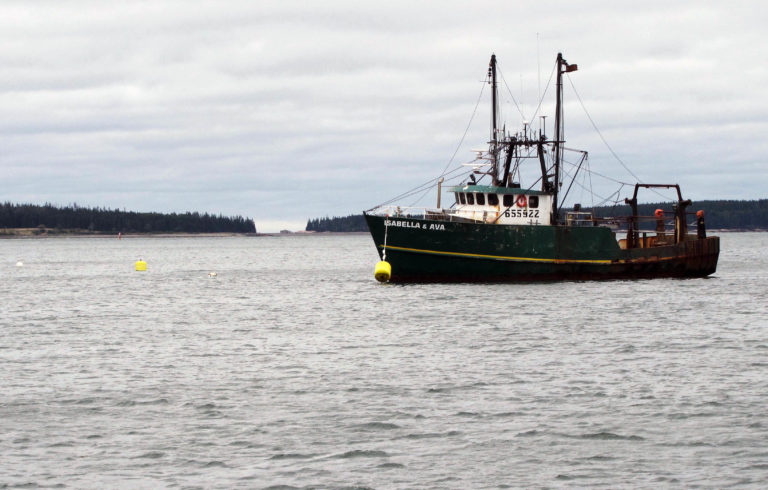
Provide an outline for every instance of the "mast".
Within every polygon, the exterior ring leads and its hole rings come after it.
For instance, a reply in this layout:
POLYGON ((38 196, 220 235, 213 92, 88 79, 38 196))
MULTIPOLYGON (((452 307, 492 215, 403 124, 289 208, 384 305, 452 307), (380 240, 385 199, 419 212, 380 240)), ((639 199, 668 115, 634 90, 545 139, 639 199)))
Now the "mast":
POLYGON ((564 141, 562 98, 563 87, 562 82, 562 74, 578 70, 577 64, 569 65, 563 57, 562 53, 558 53, 557 60, 556 104, 555 136, 554 143, 555 156, 554 161, 554 182, 552 223, 557 224, 559 211, 558 206, 558 193, 560 185, 560 172, 562 160, 562 152, 561 148, 564 141))
POLYGON ((490 82, 492 86, 492 111, 491 132, 491 154, 492 166, 491 170, 492 180, 492 185, 496 186, 499 185, 498 172, 498 151, 497 128, 497 121, 498 117, 497 112, 497 108, 498 104, 497 99, 496 61, 496 55, 492 54, 489 68, 490 82))

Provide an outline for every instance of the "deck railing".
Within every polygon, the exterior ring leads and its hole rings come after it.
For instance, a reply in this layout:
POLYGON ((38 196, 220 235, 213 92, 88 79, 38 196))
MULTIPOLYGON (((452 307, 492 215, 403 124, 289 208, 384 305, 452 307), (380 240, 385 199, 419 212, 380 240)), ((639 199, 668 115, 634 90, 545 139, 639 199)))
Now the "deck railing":
MULTIPOLYGON (((565 216, 565 226, 606 226, 618 232, 627 232, 633 220, 638 225, 635 232, 650 232, 654 231, 673 232, 675 219, 672 215, 662 220, 663 228, 659 228, 659 218, 655 216, 634 216, 597 217, 591 212, 576 212, 568 211, 565 216)), ((405 218, 428 219, 444 221, 465 221, 469 220, 467 210, 461 211, 454 208, 435 208, 411 206, 399 206, 389 205, 371 209, 368 214, 394 218, 405 218)), ((686 224, 689 229, 695 226, 695 213, 690 212, 685 215, 694 219, 686 224)), ((482 222, 481 218, 473 221, 482 222)), ((479 209, 476 213, 482 213, 479 209)))

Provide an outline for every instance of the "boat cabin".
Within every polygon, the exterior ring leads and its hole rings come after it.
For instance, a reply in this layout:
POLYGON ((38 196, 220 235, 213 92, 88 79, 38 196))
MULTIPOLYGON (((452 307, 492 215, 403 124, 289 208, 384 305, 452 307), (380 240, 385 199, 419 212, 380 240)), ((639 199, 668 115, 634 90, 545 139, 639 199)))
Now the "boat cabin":
POLYGON ((483 185, 465 185, 452 187, 446 190, 454 193, 455 201, 453 215, 464 219, 494 224, 531 225, 550 225, 552 218, 553 198, 551 194, 529 189, 502 187, 483 185))

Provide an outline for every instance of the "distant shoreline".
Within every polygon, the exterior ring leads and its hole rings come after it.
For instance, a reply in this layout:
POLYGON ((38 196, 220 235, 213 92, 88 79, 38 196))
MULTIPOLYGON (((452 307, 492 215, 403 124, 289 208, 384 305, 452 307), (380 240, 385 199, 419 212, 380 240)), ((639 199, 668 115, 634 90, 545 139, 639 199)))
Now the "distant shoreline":
POLYGON ((260 233, 217 232, 205 233, 173 232, 132 232, 126 233, 108 232, 100 232, 84 230, 45 229, 33 228, 0 228, 0 239, 34 239, 57 238, 109 238, 114 239, 119 237, 124 238, 161 238, 214 237, 265 237, 331 235, 367 235, 369 232, 310 232, 304 231, 290 232, 260 233))
POLYGON ((266 235, 261 233, 214 232, 210 233, 168 232, 147 232, 143 233, 135 232, 126 233, 110 232, 100 232, 84 230, 47 229, 31 228, 0 228, 0 239, 52 238, 70 237, 77 238, 116 238, 120 237, 125 238, 148 237, 168 238, 173 237, 201 237, 205 236, 212 237, 246 236, 261 236, 266 235))
MULTIPOLYGON (((214 232, 210 233, 166 232, 149 232, 141 233, 135 232, 118 234, 113 232, 92 232, 85 230, 41 230, 37 228, 5 228, 0 230, 0 239, 31 239, 64 238, 163 238, 238 237, 272 237, 295 236, 330 236, 353 235, 368 235, 369 232, 354 231, 350 232, 312 231, 261 233, 214 232)), ((768 232, 768 229, 717 229, 707 230, 707 234, 730 233, 768 232)))

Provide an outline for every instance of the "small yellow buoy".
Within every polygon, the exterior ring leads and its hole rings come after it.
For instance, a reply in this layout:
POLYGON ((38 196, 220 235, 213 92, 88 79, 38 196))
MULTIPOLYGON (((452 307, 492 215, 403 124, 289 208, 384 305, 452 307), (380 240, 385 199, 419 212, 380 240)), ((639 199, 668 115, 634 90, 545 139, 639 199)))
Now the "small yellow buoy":
POLYGON ((147 271, 147 263, 140 258, 139 259, 135 264, 135 270, 138 271, 147 271))
POLYGON ((217 276, 217 273, 215 272, 209 272, 208 275, 209 277, 213 277, 212 278, 217 276))
POLYGON ((375 267, 374 275, 376 280, 380 282, 386 282, 390 280, 391 274, 391 265, 387 262, 382 260, 377 263, 375 267))

